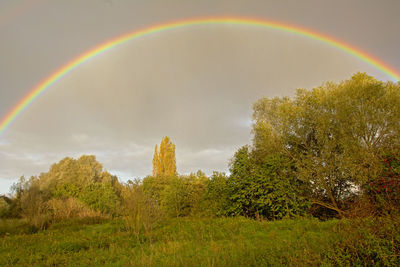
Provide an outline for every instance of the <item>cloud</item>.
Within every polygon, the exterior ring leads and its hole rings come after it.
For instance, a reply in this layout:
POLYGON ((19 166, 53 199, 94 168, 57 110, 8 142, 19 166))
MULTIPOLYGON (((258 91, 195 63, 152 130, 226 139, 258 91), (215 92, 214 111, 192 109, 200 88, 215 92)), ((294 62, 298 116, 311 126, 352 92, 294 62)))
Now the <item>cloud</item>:
POLYGON ((82 134, 73 134, 72 137, 73 141, 80 143, 88 142, 87 141, 91 138, 88 135, 84 134, 80 133, 82 134))

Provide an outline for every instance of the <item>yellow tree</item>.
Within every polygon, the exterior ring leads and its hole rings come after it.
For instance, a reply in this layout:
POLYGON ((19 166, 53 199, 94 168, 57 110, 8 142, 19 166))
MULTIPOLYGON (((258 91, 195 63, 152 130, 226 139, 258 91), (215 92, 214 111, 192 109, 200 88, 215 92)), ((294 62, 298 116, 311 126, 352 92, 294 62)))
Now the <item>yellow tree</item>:
POLYGON ((169 137, 164 137, 161 142, 159 149, 156 144, 155 149, 153 160, 153 176, 172 176, 176 175, 176 166, 175 149, 175 145, 170 141, 169 137))

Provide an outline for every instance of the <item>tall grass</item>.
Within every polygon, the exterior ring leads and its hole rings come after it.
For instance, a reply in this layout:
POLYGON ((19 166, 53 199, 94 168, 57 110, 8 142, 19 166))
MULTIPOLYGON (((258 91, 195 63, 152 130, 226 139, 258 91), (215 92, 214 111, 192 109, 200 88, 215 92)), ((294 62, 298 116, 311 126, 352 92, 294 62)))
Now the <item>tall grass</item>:
POLYGON ((178 218, 159 221, 154 225, 152 231, 140 232, 139 237, 127 227, 123 220, 117 219, 98 221, 88 221, 76 220, 60 222, 52 225, 46 230, 31 234, 27 232, 13 232, 0 238, 0 266, 30 266, 34 265, 53 266, 99 266, 216 266, 305 266, 366 265, 378 265, 387 266, 399 264, 399 231, 396 224, 390 225, 393 218, 384 221, 362 220, 357 221, 333 220, 322 222, 315 219, 307 219, 285 220, 272 222, 251 220, 240 218, 226 218, 204 219, 178 218), (376 231, 380 223, 386 230, 376 231))

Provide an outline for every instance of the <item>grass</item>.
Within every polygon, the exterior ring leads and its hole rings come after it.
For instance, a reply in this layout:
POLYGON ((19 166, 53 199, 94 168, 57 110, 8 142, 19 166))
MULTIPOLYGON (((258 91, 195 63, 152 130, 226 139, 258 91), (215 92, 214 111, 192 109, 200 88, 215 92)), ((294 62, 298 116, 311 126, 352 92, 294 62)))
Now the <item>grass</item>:
POLYGON ((265 221, 261 222, 243 218, 224 218, 206 219, 180 218, 165 220, 158 224, 151 233, 141 233, 137 235, 130 232, 119 219, 100 221, 72 220, 50 226, 47 230, 32 232, 22 222, 16 221, 1 222, 0 228, 0 266, 160 266, 278 266, 282 265, 299 266, 310 266, 351 265, 354 258, 356 265, 368 265, 364 258, 358 261, 356 256, 361 250, 377 252, 378 254, 367 255, 367 260, 377 260, 384 265, 398 262, 399 257, 391 255, 394 248, 387 236, 380 237, 368 229, 368 222, 357 222, 366 226, 358 231, 350 221, 329 220, 324 222, 308 218, 270 222, 265 221), (355 242, 348 242, 348 238, 355 242), (356 248, 360 244, 363 248, 356 248))

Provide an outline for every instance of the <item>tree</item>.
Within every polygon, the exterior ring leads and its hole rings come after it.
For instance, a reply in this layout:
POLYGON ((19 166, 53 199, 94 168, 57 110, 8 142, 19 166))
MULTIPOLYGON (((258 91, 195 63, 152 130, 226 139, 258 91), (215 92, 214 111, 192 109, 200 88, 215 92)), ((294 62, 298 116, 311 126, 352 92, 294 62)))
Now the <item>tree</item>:
POLYGON ((164 176, 175 176, 177 173, 176 169, 175 146, 170 140, 169 137, 164 137, 161 142, 159 149, 156 144, 153 159, 153 177, 164 176))
POLYGON ((117 177, 103 170, 102 164, 98 162, 94 156, 83 155, 79 159, 65 158, 59 162, 52 165, 50 169, 47 173, 43 173, 38 177, 32 177, 27 181, 23 176, 18 183, 13 186, 13 190, 15 193, 15 199, 19 206, 20 214, 25 217, 34 219, 37 214, 47 212, 43 209, 46 207, 45 203, 52 199, 66 200, 72 198, 82 202, 92 209, 104 213, 115 214, 119 206, 120 200, 120 192, 121 186, 118 181, 117 177))
POLYGON ((57 163, 52 165, 49 171, 40 175, 40 185, 42 190, 54 190, 55 188, 62 187, 66 185, 73 185, 80 188, 93 183, 101 183, 114 185, 118 184, 117 177, 103 170, 102 164, 97 161, 95 155, 82 155, 79 159, 75 159, 67 157, 57 163))
POLYGON ((247 145, 237 151, 231 163, 230 169, 231 175, 227 182, 230 204, 227 208, 231 214, 242 215, 253 217, 261 216, 270 219, 280 219, 284 217, 292 217, 304 214, 308 207, 308 202, 302 197, 301 192, 303 184, 294 174, 293 162, 285 156, 276 153, 267 155, 262 161, 256 158, 247 145))
POLYGON ((214 216, 222 216, 229 215, 228 212, 230 208, 228 186, 228 181, 229 177, 224 173, 214 171, 211 177, 207 181, 206 186, 206 190, 201 204, 202 208, 204 214, 214 216))
POLYGON ((400 86, 391 82, 383 83, 363 73, 357 73, 351 79, 337 84, 330 82, 312 90, 298 89, 294 99, 285 98, 261 99, 255 103, 253 117, 255 122, 253 128, 254 137, 253 142, 255 152, 261 158, 274 150, 280 151, 294 162, 297 176, 309 185, 309 198, 316 204, 335 211, 342 217, 344 202, 368 181, 375 179, 382 171, 382 160, 385 154, 399 149, 400 111, 400 86))

